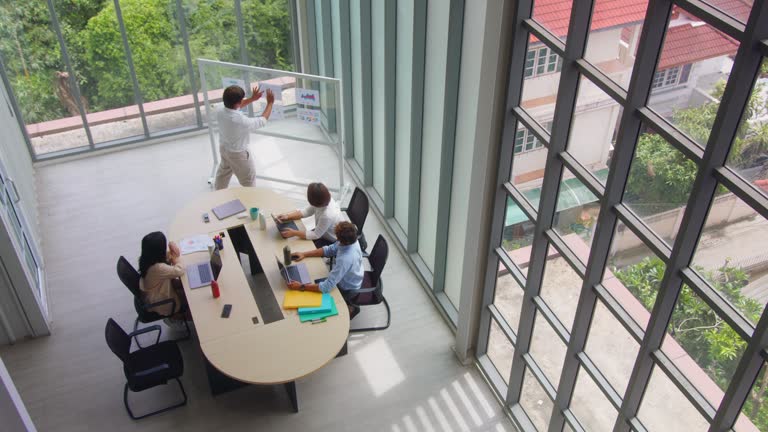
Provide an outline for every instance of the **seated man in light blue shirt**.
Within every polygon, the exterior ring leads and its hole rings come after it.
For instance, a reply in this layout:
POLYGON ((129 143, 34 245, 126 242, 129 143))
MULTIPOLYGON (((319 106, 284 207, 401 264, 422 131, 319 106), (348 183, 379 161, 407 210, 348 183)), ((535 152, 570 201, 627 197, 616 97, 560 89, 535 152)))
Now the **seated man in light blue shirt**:
POLYGON ((357 229, 355 225, 345 220, 336 224, 335 233, 337 240, 334 244, 306 252, 294 252, 292 256, 295 261, 299 261, 307 257, 336 257, 334 266, 327 278, 319 283, 303 284, 295 281, 288 284, 289 289, 327 293, 337 286, 349 309, 350 319, 354 318, 360 311, 359 306, 354 305, 352 301, 362 285, 364 274, 363 255, 357 240, 357 229))

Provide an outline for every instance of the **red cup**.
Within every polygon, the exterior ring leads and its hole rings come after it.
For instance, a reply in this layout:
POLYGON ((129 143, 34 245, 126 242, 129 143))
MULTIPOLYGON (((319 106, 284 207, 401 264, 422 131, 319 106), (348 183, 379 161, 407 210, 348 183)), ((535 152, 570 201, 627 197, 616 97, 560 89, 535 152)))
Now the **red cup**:
POLYGON ((211 284, 211 288, 213 297, 215 298, 219 298, 220 294, 219 286, 216 280, 213 280, 211 284))

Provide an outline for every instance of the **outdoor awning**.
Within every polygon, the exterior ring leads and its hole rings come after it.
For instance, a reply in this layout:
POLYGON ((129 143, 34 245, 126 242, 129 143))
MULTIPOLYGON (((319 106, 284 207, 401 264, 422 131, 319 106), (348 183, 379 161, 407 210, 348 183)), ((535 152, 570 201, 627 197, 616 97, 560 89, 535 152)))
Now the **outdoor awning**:
MULTIPOLYGON (((571 178, 561 182, 558 194, 557 211, 559 212, 594 202, 598 200, 596 196, 577 178, 571 178)), ((510 198, 507 202, 507 206, 505 220, 505 226, 511 226, 528 220, 528 218, 519 206, 510 198)), ((538 208, 541 192, 541 188, 534 188, 521 192, 534 208, 538 208)), ((593 172, 594 176, 604 183, 608 175, 608 169, 606 168, 593 172)))

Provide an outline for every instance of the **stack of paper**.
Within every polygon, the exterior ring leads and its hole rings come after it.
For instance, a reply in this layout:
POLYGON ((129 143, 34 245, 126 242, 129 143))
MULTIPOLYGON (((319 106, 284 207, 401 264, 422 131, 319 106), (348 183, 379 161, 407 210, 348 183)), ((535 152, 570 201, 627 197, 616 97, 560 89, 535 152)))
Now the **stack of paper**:
MULTIPOLYGON (((300 322, 304 322, 309 321, 318 320, 333 316, 338 315, 338 311, 334 300, 330 294, 323 294, 323 305, 325 304, 325 299, 328 298, 329 309, 322 311, 317 311, 311 312, 305 311, 303 314, 300 308, 299 313, 300 322)), ((322 305, 321 307, 315 309, 322 309, 322 305)))

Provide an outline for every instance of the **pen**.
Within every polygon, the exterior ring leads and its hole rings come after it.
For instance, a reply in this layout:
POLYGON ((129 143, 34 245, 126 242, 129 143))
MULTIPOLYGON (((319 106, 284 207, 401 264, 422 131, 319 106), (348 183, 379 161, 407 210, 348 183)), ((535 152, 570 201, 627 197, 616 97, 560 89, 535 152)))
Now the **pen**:
POLYGON ((310 322, 313 324, 321 323, 326 322, 326 319, 324 318, 320 319, 312 320, 310 322))

